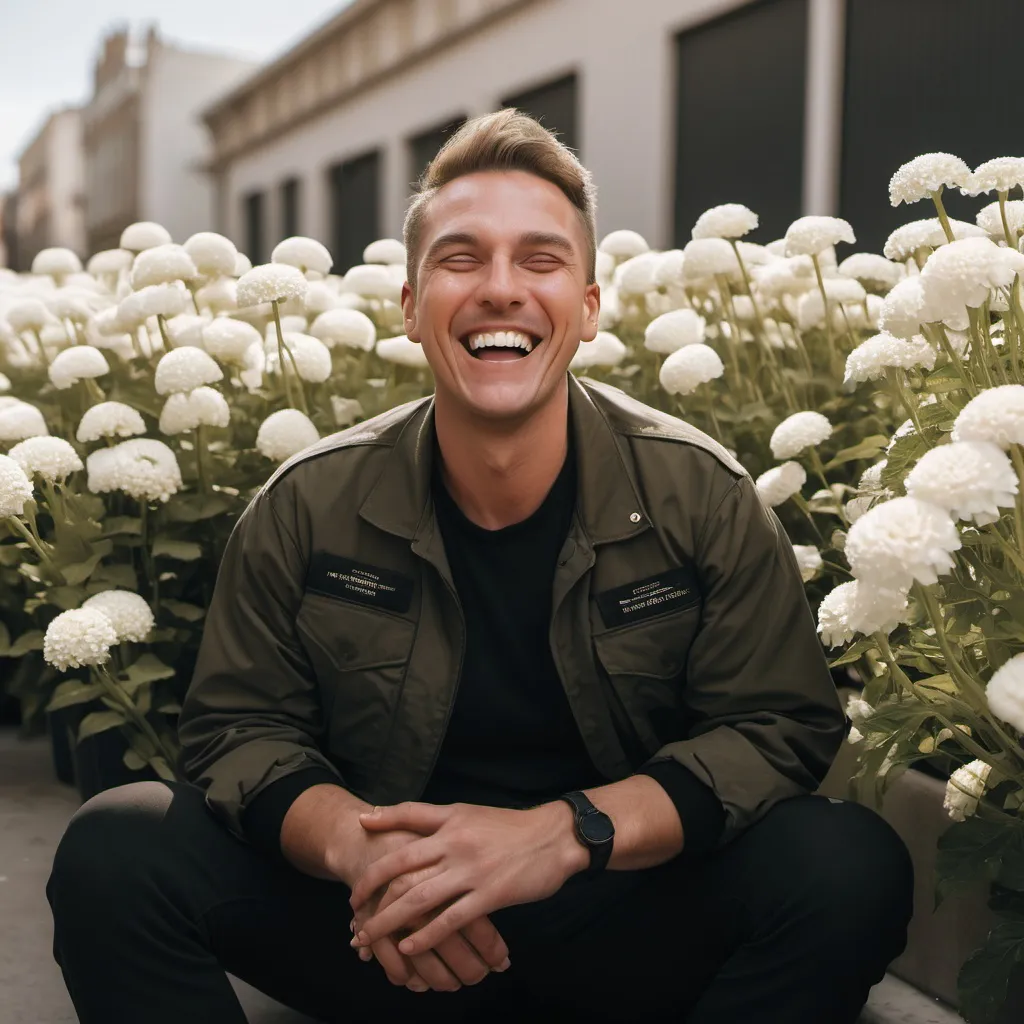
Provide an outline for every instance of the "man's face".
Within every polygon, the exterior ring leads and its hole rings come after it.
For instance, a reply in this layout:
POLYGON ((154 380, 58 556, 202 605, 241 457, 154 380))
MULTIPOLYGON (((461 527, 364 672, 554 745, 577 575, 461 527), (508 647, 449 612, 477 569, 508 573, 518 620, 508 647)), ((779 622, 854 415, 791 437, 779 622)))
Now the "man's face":
POLYGON ((477 417, 516 424, 549 401, 561 384, 580 340, 591 341, 597 333, 599 286, 586 283, 586 238, 575 208, 556 185, 526 172, 480 172, 460 177, 440 189, 427 207, 418 260, 418 289, 414 299, 407 283, 402 296, 407 337, 422 344, 434 375, 437 399, 477 417))

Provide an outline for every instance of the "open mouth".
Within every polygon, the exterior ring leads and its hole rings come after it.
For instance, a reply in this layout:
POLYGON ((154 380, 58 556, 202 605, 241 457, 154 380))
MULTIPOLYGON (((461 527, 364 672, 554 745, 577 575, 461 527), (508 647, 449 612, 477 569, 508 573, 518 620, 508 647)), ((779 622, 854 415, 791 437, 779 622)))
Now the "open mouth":
POLYGON ((481 361, 504 362, 516 361, 525 358, 537 347, 541 344, 543 339, 537 336, 514 330, 509 331, 475 332, 464 335, 459 339, 470 355, 481 361))

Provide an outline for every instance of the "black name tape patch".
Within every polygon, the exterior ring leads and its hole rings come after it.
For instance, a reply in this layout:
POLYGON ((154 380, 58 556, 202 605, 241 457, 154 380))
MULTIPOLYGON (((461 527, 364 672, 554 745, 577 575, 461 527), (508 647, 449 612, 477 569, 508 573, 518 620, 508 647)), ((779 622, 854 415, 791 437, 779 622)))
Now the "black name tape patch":
POLYGON ((322 594, 397 612, 406 612, 410 607, 413 591, 413 580, 399 573, 323 552, 316 552, 311 559, 306 584, 307 588, 322 594))
POLYGON ((692 568, 686 566, 668 570, 653 576, 596 595, 596 600, 605 626, 609 628, 658 616, 670 611, 680 610, 699 604, 700 598, 695 574, 692 568))

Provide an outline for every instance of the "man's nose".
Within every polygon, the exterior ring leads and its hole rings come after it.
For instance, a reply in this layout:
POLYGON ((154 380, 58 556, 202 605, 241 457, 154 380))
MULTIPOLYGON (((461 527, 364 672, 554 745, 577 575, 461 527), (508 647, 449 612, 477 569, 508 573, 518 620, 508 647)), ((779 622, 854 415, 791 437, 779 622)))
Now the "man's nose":
POLYGON ((524 301, 523 286, 511 261, 507 259, 494 259, 489 264, 478 291, 478 299, 481 304, 489 305, 500 309, 516 304, 520 304, 524 301))

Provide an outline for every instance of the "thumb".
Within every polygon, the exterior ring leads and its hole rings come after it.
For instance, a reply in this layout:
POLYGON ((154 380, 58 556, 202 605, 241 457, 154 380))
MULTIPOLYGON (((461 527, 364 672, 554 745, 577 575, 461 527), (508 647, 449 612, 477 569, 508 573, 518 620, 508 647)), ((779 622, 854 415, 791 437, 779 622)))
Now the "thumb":
POLYGON ((364 812, 359 815, 360 824, 367 830, 389 830, 404 829, 430 835, 439 828, 447 818, 451 808, 424 803, 412 802, 405 802, 391 806, 375 806, 372 811, 364 812))

